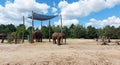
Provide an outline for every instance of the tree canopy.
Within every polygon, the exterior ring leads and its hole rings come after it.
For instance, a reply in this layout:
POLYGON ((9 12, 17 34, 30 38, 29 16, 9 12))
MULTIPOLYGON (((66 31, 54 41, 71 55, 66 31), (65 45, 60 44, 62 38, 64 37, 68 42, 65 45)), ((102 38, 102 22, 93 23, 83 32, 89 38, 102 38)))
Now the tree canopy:
MULTIPOLYGON (((90 26, 86 27, 86 28, 81 25, 76 25, 72 24, 70 27, 64 26, 62 27, 62 31, 66 36, 68 38, 86 38, 90 39, 97 38, 101 36, 104 36, 116 39, 120 38, 120 27, 116 28, 113 26, 106 26, 103 28, 97 28, 90 26)), ((21 38, 23 31, 25 35, 25 36, 30 35, 31 31, 32 31, 32 27, 30 27, 26 28, 23 24, 21 24, 17 26, 15 26, 12 24, 5 25, 1 24, 0 27, 0 34, 2 33, 9 34, 13 32, 16 32, 18 34, 19 38, 21 38)), ((49 38, 49 32, 48 34, 49 30, 49 26, 42 26, 42 30, 41 30, 38 28, 33 30, 38 31, 42 31, 43 37, 44 38, 49 38)), ((50 26, 50 36, 55 32, 61 32, 60 26, 56 26, 52 25, 54 26, 50 26)))

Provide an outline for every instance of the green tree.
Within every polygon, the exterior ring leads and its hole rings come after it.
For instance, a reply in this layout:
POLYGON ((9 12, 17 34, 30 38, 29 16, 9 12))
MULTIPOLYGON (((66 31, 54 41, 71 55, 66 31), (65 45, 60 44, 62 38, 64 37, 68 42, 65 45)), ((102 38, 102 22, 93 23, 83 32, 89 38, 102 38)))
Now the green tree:
POLYGON ((97 34, 99 38, 100 36, 100 39, 103 35, 104 37, 104 30, 102 28, 98 28, 100 29, 97 29, 97 34))
POLYGON ((116 28, 115 32, 117 32, 113 34, 116 34, 117 38, 120 39, 120 26, 117 28, 116 28))
POLYGON ((76 26, 73 24, 72 24, 69 29, 69 34, 70 32, 69 37, 72 38, 76 38, 76 26))
POLYGON ((39 28, 36 28, 35 32, 36 31, 40 31, 39 28))
POLYGON ((117 32, 114 26, 106 26, 103 28, 104 32, 104 36, 112 38, 117 38, 117 32))
POLYGON ((62 31, 65 35, 67 39, 69 36, 69 30, 67 26, 64 26, 62 29, 62 31))
POLYGON ((6 29, 5 31, 6 27, 6 26, 2 24, 0 26, 0 33, 7 33, 6 29))
POLYGON ((27 30, 28 34, 32 33, 32 26, 31 26, 27 28, 27 30))
POLYGON ((60 26, 52 26, 53 31, 56 32, 61 32, 60 26))
POLYGON ((77 25, 75 30, 76 32, 76 37, 79 38, 85 38, 86 34, 85 28, 81 27, 83 26, 77 25))
POLYGON ((69 34, 70 32, 69 37, 72 38, 85 38, 86 34, 86 29, 84 28, 80 25, 76 25, 72 24, 69 29, 69 34))
POLYGON ((49 28, 45 26, 43 26, 42 29, 42 34, 43 36, 41 37, 45 38, 49 38, 49 28))
POLYGON ((20 39, 21 37, 22 39, 22 33, 27 31, 26 30, 26 29, 24 25, 23 24, 19 24, 21 25, 17 26, 17 30, 16 31, 20 39))
POLYGON ((7 26, 6 24, 6 30, 5 28, 6 32, 8 32, 9 34, 16 31, 16 27, 12 24, 8 24, 7 26))
POLYGON ((94 27, 90 26, 88 26, 86 30, 86 38, 93 38, 91 39, 95 38, 99 37, 97 35, 97 31, 94 27))
POLYGON ((12 24, 5 25, 1 24, 0 27, 0 33, 10 34, 11 33, 16 31, 16 27, 12 24))

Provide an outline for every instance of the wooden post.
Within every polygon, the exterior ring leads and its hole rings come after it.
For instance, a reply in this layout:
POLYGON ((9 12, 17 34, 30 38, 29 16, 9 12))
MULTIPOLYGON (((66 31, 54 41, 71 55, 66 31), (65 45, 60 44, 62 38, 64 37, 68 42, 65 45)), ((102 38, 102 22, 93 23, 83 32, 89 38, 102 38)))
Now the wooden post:
POLYGON ((49 22, 49 43, 51 41, 50 38, 51 37, 50 34, 50 19, 49 22))
MULTIPOLYGON (((24 43, 24 31, 22 31, 22 43, 24 43)), ((23 15, 23 24, 25 27, 25 19, 23 15)))
POLYGON ((32 10, 32 34, 34 31, 34 12, 32 10))
POLYGON ((60 13, 61 25, 61 34, 62 32, 62 15, 60 13))
POLYGON ((17 37, 17 33, 15 33, 15 43, 16 45, 18 41, 17 37))
POLYGON ((42 20, 41 22, 41 33, 42 31, 42 20))
POLYGON ((33 35, 34 31, 34 12, 32 10, 32 33, 30 35, 30 42, 33 43, 34 43, 33 35))

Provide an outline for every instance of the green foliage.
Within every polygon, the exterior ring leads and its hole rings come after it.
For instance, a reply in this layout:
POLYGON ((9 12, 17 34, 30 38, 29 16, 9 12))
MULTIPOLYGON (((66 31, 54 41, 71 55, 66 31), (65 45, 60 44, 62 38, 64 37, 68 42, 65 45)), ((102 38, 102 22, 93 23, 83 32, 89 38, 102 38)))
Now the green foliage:
POLYGON ((9 42, 11 44, 14 39, 14 38, 10 33, 7 37, 8 44, 9 42))
POLYGON ((116 34, 118 39, 120 39, 120 25, 118 28, 117 27, 115 32, 118 32, 114 34, 116 34))
POLYGON ((6 29, 5 29, 9 34, 16 31, 16 27, 12 24, 8 24, 7 26, 6 24, 6 29))
POLYGON ((68 39, 69 35, 69 30, 67 26, 64 26, 62 29, 62 31, 66 36, 68 39))
POLYGON ((49 28, 50 28, 50 37, 51 37, 54 31, 53 30, 51 26, 49 27, 48 25, 48 27, 44 26, 42 28, 42 32, 43 38, 49 38, 49 28))
POLYGON ((0 27, 0 33, 6 33, 5 28, 7 27, 5 25, 1 24, 0 27))
MULTIPOLYGON (((80 25, 76 25, 72 24, 70 27, 64 26, 62 28, 62 32, 65 34, 67 38, 93 38, 91 39, 96 38, 103 36, 104 36, 116 39, 119 38, 120 38, 120 27, 116 28, 113 26, 106 26, 103 28, 98 28, 98 29, 94 27, 90 26, 89 26, 86 28, 84 28, 84 27, 80 25)), ((32 27, 28 27, 27 30, 23 24, 18 25, 20 26, 15 27, 15 26, 11 24, 5 25, 1 24, 0 27, 0 34, 3 33, 7 34, 11 34, 12 32, 13 37, 10 35, 8 35, 8 39, 11 40, 14 38, 15 33, 15 31, 17 35, 20 39, 22 38, 22 34, 24 33, 24 37, 27 37, 28 34, 29 36, 32 31, 32 27)), ((50 29, 50 38, 54 32, 61 32, 61 27, 59 26, 53 26, 55 25, 48 27, 50 26, 44 26, 43 25, 42 30, 38 30, 40 29, 38 28, 34 31, 42 31, 43 37, 44 38, 49 38, 49 27, 50 29)))
POLYGON ((28 27, 27 30, 27 31, 29 35, 32 31, 32 27, 28 27))
POLYGON ((97 31, 94 27, 90 26, 88 26, 86 30, 86 38, 93 38, 91 39, 95 38, 99 37, 97 35, 97 31))
POLYGON ((0 27, 0 33, 10 34, 11 33, 16 31, 16 27, 12 24, 5 25, 1 24, 0 27))
POLYGON ((22 38, 22 35, 25 31, 25 26, 23 24, 19 24, 21 25, 17 26, 17 30, 16 31, 18 35, 19 38, 22 38))
POLYGON ((43 26, 42 29, 42 34, 43 36, 41 37, 45 38, 49 38, 49 28, 45 26, 43 26))
POLYGON ((104 36, 112 38, 118 38, 118 36, 119 32, 118 34, 119 30, 118 32, 117 29, 116 30, 114 26, 107 26, 103 28, 104 34, 104 36))
POLYGON ((70 33, 69 37, 71 38, 75 38, 76 36, 76 26, 73 24, 72 24, 69 29, 69 33, 70 33))
POLYGON ((56 32, 61 32, 60 26, 52 26, 53 31, 56 32))
POLYGON ((8 43, 12 43, 14 40, 18 38, 17 33, 15 32, 12 33, 7 36, 7 39, 8 43))

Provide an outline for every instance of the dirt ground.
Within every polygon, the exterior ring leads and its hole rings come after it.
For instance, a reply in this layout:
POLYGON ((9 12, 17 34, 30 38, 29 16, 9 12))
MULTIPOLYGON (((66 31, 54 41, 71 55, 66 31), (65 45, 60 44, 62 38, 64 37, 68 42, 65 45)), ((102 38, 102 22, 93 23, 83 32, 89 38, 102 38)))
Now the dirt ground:
POLYGON ((67 45, 63 45, 59 46, 55 44, 52 44, 52 42, 48 42, 48 40, 44 39, 42 43, 37 43, 31 44, 26 41, 24 42, 26 43, 14 44, 0 43, 0 65, 120 65, 120 46, 115 44, 116 43, 110 43, 110 45, 100 45, 100 42, 96 42, 95 40, 91 39, 67 39, 67 45))

